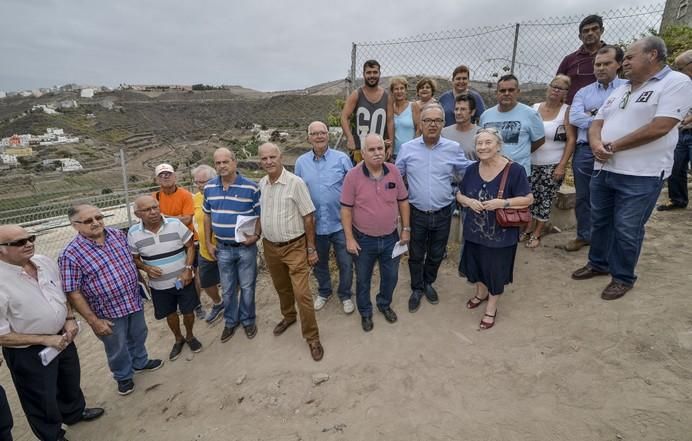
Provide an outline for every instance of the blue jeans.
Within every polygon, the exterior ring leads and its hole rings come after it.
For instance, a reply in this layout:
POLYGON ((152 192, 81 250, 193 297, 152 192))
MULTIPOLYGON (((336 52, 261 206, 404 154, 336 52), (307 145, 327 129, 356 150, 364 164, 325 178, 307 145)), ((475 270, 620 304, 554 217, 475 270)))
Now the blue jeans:
POLYGON ((114 323, 111 335, 99 337, 104 345, 105 350, 109 367, 116 381, 120 381, 133 378, 134 368, 143 368, 146 364, 148 360, 148 354, 145 345, 145 341, 148 333, 143 310, 136 312, 120 318, 108 318, 108 320, 114 323))
POLYGON ((347 253, 345 235, 342 229, 340 231, 325 235, 316 235, 316 246, 318 257, 318 262, 314 268, 314 274, 317 280, 319 288, 318 289, 319 296, 327 299, 332 293, 332 284, 328 264, 330 243, 333 245, 337 264, 339 271, 339 283, 337 292, 339 297, 342 302, 351 298, 352 294, 353 266, 353 261, 351 255, 347 253))
POLYGON ((375 237, 366 235, 354 229, 354 237, 360 248, 359 255, 354 257, 356 272, 356 297, 358 310, 362 317, 371 317, 373 313, 370 297, 370 289, 373 270, 376 262, 379 262, 380 276, 380 288, 376 298, 377 308, 382 310, 390 307, 394 290, 397 285, 400 256, 392 259, 392 251, 399 238, 397 230, 387 236, 375 237))
POLYGON ((585 143, 579 143, 576 147, 572 160, 572 164, 576 197, 575 213, 577 224, 577 238, 589 242, 591 241, 591 215, 590 184, 593 174, 594 158, 590 146, 585 143))
POLYGON ((610 272, 613 280, 632 287, 637 278, 634 272, 643 242, 646 224, 654 208, 663 184, 662 177, 648 177, 624 175, 601 170, 591 180, 592 229, 589 262, 590 266, 599 271, 610 272))
POLYGON ((255 323, 255 293, 257 269, 257 248, 255 244, 248 247, 242 245, 234 247, 218 243, 216 255, 219 269, 222 292, 225 307, 224 312, 225 326, 233 328, 240 323, 245 327, 255 323), (240 286, 240 299, 236 293, 238 285, 240 286))
POLYGON ((669 197, 672 203, 679 206, 687 206, 689 201, 688 197, 687 178, 688 165, 692 160, 692 129, 688 129, 679 132, 679 139, 674 151, 674 161, 671 175, 668 179, 668 183, 669 197))
POLYGON ((443 259, 450 231, 453 208, 452 204, 434 213, 426 213, 411 206, 411 237, 409 245, 409 267, 411 282, 411 290, 416 291, 423 291, 426 285, 431 285, 435 282, 440 265, 443 259))

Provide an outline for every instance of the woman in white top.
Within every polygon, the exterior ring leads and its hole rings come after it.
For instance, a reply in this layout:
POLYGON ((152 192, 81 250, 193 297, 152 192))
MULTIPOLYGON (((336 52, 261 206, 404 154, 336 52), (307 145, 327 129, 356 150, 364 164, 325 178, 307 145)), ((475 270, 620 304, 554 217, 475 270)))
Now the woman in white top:
POLYGON ((564 178, 566 165, 574 150, 576 143, 576 132, 574 127, 569 124, 569 106, 564 102, 571 83, 570 78, 565 75, 557 75, 551 82, 546 93, 546 101, 538 103, 533 106, 540 115, 544 124, 546 142, 531 154, 531 173, 530 180, 531 190, 535 199, 531 209, 533 221, 527 228, 522 236, 522 240, 528 240, 525 247, 534 248, 540 245, 540 238, 545 224, 549 219, 553 200, 564 178))

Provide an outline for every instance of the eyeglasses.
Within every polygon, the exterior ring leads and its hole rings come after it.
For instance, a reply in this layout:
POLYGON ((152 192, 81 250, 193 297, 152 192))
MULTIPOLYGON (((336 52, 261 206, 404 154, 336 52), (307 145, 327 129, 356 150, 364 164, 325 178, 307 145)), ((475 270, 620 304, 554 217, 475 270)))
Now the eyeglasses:
POLYGON ((153 206, 136 210, 134 211, 137 212, 154 212, 159 210, 160 209, 159 205, 155 205, 153 206))
POLYGON ((444 123, 444 120, 439 118, 438 119, 434 119, 426 118, 421 121, 425 124, 431 124, 440 125, 444 123))
POLYGON ((197 185, 202 185, 206 184, 209 180, 196 180, 193 182, 197 185))
POLYGON ((625 109, 625 108, 628 103, 630 97, 631 91, 632 90, 628 90, 623 96, 620 102, 619 108, 621 109, 625 109))
POLYGON ((570 89, 566 88, 560 87, 554 85, 550 85, 549 87, 556 90, 564 91, 568 91, 570 89))
POLYGON ((28 237, 9 242, 5 243, 1 243, 0 246, 22 247, 26 245, 28 243, 34 243, 36 239, 36 235, 30 235, 28 237))
POLYGON ((311 132, 310 131, 309 136, 316 136, 314 137, 320 136, 324 136, 328 135, 328 132, 322 131, 318 132, 311 132))
POLYGON ((169 172, 162 172, 158 174, 158 177, 163 178, 167 178, 173 175, 173 173, 169 172))
POLYGON ((75 220, 71 222, 80 224, 89 225, 93 224, 95 222, 100 222, 104 219, 104 215, 98 215, 91 218, 90 218, 80 221, 75 220))

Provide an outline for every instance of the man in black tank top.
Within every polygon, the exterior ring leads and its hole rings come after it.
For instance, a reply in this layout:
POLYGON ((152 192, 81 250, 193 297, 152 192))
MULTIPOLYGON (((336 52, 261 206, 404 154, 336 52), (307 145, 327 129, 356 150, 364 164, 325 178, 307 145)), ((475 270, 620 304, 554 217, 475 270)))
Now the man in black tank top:
POLYGON ((360 149, 361 143, 369 133, 375 133, 385 139, 386 153, 388 159, 391 155, 392 149, 392 142, 394 138, 393 105, 392 100, 388 92, 379 85, 380 73, 380 64, 374 60, 369 60, 364 63, 363 70, 364 85, 352 92, 346 100, 341 116, 341 123, 343 131, 347 139, 347 147, 354 163, 361 162, 360 149))

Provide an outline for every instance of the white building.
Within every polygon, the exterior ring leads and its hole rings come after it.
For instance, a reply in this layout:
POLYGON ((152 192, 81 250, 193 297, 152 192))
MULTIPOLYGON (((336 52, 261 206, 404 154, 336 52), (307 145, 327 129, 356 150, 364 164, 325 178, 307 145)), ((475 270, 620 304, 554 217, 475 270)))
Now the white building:
POLYGON ((94 94, 94 89, 92 88, 85 88, 80 90, 80 97, 83 98, 93 98, 94 94))
POLYGON ((53 159, 43 160, 42 163, 44 166, 56 164, 54 163, 58 162, 62 165, 59 166, 55 169, 63 172, 78 171, 83 169, 82 165, 76 160, 71 158, 61 158, 59 159, 53 159))
POLYGON ((0 99, 4 98, 6 97, 6 93, 5 92, 0 90, 0 99))
POLYGON ((1 153, 0 156, 0 164, 8 165, 8 166, 12 167, 16 167, 18 162, 16 156, 14 155, 7 154, 1 153))

